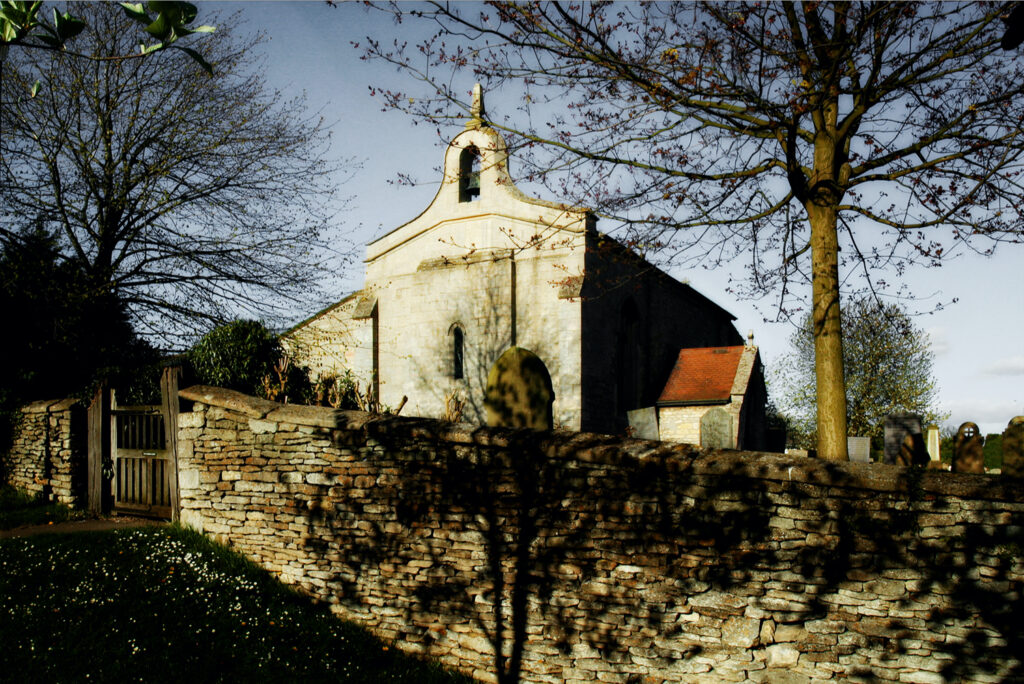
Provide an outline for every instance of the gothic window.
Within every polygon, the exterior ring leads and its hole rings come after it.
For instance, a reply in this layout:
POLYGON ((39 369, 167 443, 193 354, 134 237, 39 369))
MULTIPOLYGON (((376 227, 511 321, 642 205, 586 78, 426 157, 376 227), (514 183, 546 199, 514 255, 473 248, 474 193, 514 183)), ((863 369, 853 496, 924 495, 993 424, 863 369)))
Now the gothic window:
POLYGON ((640 342, 639 317, 636 305, 631 298, 624 303, 620 312, 616 354, 616 412, 621 416, 627 411, 638 408, 640 401, 640 342))
POLYGON ((464 334, 462 328, 457 325, 452 328, 452 377, 455 379, 464 379, 464 334))
POLYGON ((471 146, 464 149, 460 155, 459 168, 459 201, 465 203, 480 200, 480 154, 476 147, 471 146))

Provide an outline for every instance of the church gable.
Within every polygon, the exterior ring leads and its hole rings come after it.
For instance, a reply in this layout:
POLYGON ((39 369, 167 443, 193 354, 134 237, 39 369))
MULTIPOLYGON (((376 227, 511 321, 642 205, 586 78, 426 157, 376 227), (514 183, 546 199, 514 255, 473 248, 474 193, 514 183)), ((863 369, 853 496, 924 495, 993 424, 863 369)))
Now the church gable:
POLYGON ((518 189, 509 174, 507 146, 499 133, 483 123, 482 96, 477 86, 474 102, 474 115, 446 151, 441 186, 430 204, 418 217, 368 244, 366 257, 368 281, 416 271, 421 264, 472 258, 495 258, 513 250, 521 254, 542 256, 583 248, 583 239, 588 223, 588 212, 584 209, 529 197, 518 189))

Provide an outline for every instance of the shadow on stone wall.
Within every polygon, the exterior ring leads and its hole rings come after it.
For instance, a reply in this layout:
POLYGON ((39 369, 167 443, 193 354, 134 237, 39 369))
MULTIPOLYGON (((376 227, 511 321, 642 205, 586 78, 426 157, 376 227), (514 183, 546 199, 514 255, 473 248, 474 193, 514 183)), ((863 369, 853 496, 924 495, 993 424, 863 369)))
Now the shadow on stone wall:
MULTIPOLYGON (((992 503, 993 514, 973 499, 1000 498, 1020 502, 1019 483, 882 466, 837 465, 733 452, 704 452, 688 447, 584 435, 477 430, 461 445, 437 436, 438 423, 418 421, 394 432, 388 422, 368 423, 365 436, 378 443, 373 453, 400 454, 401 465, 353 465, 324 473, 336 479, 326 495, 295 502, 311 511, 304 552, 332 561, 334 570, 322 577, 330 600, 386 615, 399 610, 402 622, 419 628, 395 637, 421 641, 422 650, 462 629, 456 615, 487 636, 498 681, 518 682, 528 655, 530 676, 562 673, 558 655, 605 660, 604 668, 630 673, 630 659, 667 672, 702 673, 723 646, 734 655, 765 648, 769 667, 796 656, 807 666, 871 679, 879 667, 931 671, 951 682, 986 672, 1008 682, 1024 676, 1019 659, 1024 640, 1013 621, 1021 606, 1021 508, 992 503), (388 606, 367 595, 362 579, 379 571, 381 581, 402 587, 388 606), (387 500, 399 502, 393 511, 381 509, 387 500)), ((361 449, 364 434, 335 430, 333 447, 361 449)), ((754 657, 748 674, 754 679, 761 673, 754 657)))

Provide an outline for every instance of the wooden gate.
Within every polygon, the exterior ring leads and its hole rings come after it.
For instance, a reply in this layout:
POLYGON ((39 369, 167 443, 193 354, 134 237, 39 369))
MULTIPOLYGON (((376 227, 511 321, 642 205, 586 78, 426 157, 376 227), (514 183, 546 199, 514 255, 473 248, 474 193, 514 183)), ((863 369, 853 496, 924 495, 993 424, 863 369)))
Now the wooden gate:
POLYGON ((115 399, 111 411, 111 448, 114 473, 111 485, 113 490, 114 508, 119 512, 158 517, 171 517, 171 490, 174 474, 165 432, 165 419, 160 406, 132 406, 118 407, 115 399))

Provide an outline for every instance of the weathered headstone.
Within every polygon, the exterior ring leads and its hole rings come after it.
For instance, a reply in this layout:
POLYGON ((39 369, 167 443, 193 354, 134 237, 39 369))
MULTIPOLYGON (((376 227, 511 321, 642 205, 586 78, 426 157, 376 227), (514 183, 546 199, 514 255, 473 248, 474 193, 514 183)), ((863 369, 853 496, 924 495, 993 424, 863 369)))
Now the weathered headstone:
POLYGON ((631 435, 639 439, 652 440, 659 440, 659 427, 657 417, 657 411, 656 407, 648 407, 644 408, 627 411, 627 417, 628 423, 631 429, 631 435))
POLYGON ((965 422, 959 428, 953 442, 953 452, 952 471, 963 473, 984 473, 984 458, 983 454, 984 438, 980 433, 979 427, 974 422, 965 422))
POLYGON ((884 431, 884 455, 883 459, 885 463, 908 466, 913 465, 926 465, 929 459, 924 443, 920 416, 912 413, 895 413, 886 417, 884 431))
POLYGON ((733 417, 724 408, 716 407, 706 412, 700 419, 700 443, 703 448, 735 448, 736 444, 733 432, 733 417))
POLYGON ((940 431, 937 426, 931 425, 926 430, 926 446, 929 456, 931 462, 941 462, 941 446, 940 431))
POLYGON ((545 365, 536 354, 524 348, 512 347, 502 354, 492 367, 488 375, 484 401, 488 426, 549 430, 553 428, 552 407, 554 396, 550 375, 545 365))
POLYGON ((1001 470, 1001 474, 1024 478, 1024 416, 1016 416, 1010 420, 1007 427, 1002 436, 1002 454, 1003 458, 1001 470))
POLYGON ((849 460, 853 462, 870 462, 870 438, 861 436, 848 436, 847 440, 848 444, 848 450, 849 460))

